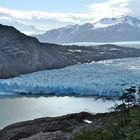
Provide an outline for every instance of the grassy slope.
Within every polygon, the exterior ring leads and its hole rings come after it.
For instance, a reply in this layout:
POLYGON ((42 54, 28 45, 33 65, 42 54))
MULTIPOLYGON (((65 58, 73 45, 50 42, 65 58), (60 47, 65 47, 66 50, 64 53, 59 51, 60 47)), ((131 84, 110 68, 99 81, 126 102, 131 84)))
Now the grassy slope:
POLYGON ((135 107, 130 111, 130 120, 131 120, 127 126, 122 129, 125 131, 125 132, 127 136, 127 140, 140 140, 140 105, 139 105, 135 107))
POLYGON ((89 127, 82 130, 78 133, 73 136, 75 137, 71 139, 74 140, 140 140, 140 105, 138 105, 134 107, 130 110, 129 116, 126 117, 125 121, 122 121, 122 114, 118 113, 114 114, 116 115, 110 113, 108 116, 103 119, 98 121, 97 124, 91 124, 89 127))

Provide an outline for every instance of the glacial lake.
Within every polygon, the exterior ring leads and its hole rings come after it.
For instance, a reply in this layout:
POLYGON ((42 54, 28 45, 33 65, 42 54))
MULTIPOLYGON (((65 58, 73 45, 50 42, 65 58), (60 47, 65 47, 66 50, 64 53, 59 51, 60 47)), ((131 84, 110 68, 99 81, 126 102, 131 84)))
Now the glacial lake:
POLYGON ((3 96, 2 98, 0 95, 0 129, 4 128, 5 127, 10 124, 22 121, 31 120, 36 118, 45 117, 50 117, 59 116, 71 113, 75 113, 83 111, 94 113, 100 113, 107 112, 109 108, 113 106, 114 104, 115 103, 111 100, 106 100, 100 99, 96 100, 95 97, 71 97, 67 96, 63 97, 59 97, 53 96, 49 97, 45 97, 21 96, 11 96, 7 97, 3 96))

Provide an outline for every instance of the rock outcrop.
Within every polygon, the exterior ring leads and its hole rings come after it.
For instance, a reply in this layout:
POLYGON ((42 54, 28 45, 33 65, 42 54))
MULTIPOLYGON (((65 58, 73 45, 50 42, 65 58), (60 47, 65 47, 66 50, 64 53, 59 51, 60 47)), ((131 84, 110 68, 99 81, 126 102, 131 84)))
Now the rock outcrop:
POLYGON ((89 125, 88 121, 91 122, 93 122, 99 120, 107 115, 107 113, 103 114, 92 115, 92 114, 84 112, 80 112, 82 113, 71 114, 59 117, 49 118, 43 118, 37 119, 30 121, 22 122, 8 126, 2 130, 0 132, 0 140, 70 140, 70 139, 74 133, 78 132, 81 129, 89 125))

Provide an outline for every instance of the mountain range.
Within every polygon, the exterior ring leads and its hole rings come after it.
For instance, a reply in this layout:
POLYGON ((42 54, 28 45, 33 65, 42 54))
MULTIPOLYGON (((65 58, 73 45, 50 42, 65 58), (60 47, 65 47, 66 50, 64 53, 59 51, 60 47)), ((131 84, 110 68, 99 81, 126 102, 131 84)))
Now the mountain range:
POLYGON ((119 16, 121 17, 111 18, 104 18, 94 23, 88 23, 81 25, 72 25, 56 29, 50 30, 45 33, 40 35, 36 35, 36 36, 41 42, 56 43, 62 44, 65 43, 87 42, 110 42, 129 41, 140 41, 140 21, 138 18, 130 16, 119 16))

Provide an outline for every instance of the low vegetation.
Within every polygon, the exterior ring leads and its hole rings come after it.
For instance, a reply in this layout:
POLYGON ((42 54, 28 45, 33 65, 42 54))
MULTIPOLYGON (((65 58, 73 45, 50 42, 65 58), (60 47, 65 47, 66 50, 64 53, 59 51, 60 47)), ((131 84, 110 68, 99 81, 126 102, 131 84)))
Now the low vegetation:
POLYGON ((110 113, 105 117, 97 122, 93 123, 87 127, 83 129, 78 133, 76 133, 72 139, 73 140, 140 140, 140 103, 137 102, 135 97, 134 92, 136 93, 136 89, 135 87, 131 87, 131 88, 125 90, 121 98, 120 99, 122 100, 122 104, 117 105, 117 103, 113 108, 115 111, 115 113, 110 113))

